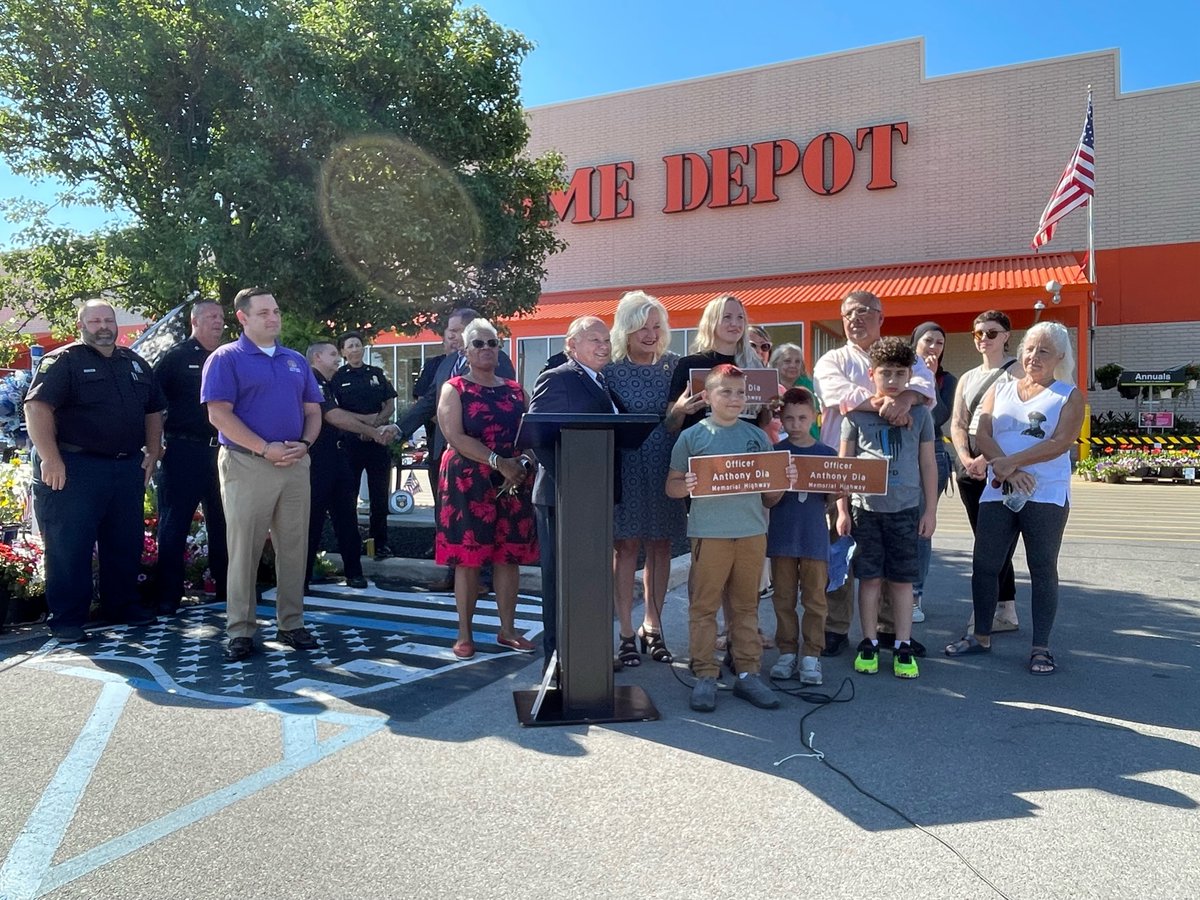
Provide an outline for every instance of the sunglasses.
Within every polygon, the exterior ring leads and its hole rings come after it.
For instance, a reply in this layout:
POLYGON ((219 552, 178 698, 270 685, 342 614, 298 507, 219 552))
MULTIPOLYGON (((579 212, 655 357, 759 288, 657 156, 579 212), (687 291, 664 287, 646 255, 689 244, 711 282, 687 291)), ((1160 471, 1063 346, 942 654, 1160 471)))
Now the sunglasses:
POLYGON ((769 351, 772 349, 772 344, 768 342, 759 342, 751 341, 750 346, 754 349, 769 351))
POLYGON ((973 332, 975 339, 981 339, 986 338, 990 340, 1005 332, 1000 329, 980 329, 973 332))
POLYGON ((485 340, 479 339, 475 339, 470 342, 472 347, 476 349, 481 349, 485 347, 494 349, 500 347, 500 342, 496 339, 489 339, 485 340))

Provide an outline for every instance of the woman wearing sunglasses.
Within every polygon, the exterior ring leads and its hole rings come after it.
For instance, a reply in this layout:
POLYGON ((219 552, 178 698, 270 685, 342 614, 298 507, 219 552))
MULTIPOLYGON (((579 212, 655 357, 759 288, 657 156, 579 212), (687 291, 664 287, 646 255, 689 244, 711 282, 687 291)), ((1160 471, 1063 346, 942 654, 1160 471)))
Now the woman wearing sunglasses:
POLYGON ((441 499, 435 542, 436 563, 454 567, 454 588, 459 621, 453 652, 458 659, 470 659, 475 653, 472 623, 478 596, 480 568, 490 562, 500 622, 497 644, 517 652, 532 653, 536 646, 516 630, 515 617, 519 575, 518 566, 536 564, 539 556, 531 494, 536 461, 528 454, 517 454, 513 443, 528 402, 520 383, 496 375, 501 343, 492 323, 477 317, 466 326, 462 340, 470 370, 446 381, 438 402, 438 425, 449 446, 442 460, 439 483, 441 499))
MULTIPOLYGON (((1006 314, 997 310, 989 310, 976 317, 973 326, 973 341, 982 358, 981 365, 963 373, 955 391, 951 427, 957 487, 973 532, 976 533, 980 499, 984 491, 987 463, 975 442, 983 398, 996 382, 1018 379, 1024 374, 1017 360, 1008 352, 1011 324, 1006 314)), ((999 582, 999 600, 991 633, 1017 630, 1019 626, 1015 604, 1015 576, 1011 558, 1016 544, 1015 539, 1001 571, 999 582)), ((973 618, 968 628, 975 624, 973 618)))

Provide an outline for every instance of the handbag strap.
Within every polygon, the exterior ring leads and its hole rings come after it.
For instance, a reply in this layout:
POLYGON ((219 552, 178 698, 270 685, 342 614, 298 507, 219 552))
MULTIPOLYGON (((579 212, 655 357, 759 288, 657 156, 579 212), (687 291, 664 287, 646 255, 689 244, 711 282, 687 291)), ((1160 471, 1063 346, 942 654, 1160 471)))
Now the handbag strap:
POLYGON ((1011 359, 995 369, 982 384, 974 399, 968 404, 967 413, 968 425, 973 418, 975 411, 989 389, 1007 369, 1017 361, 1015 359, 1011 359))
MULTIPOLYGON (((998 379, 1003 374, 1015 363, 1016 359, 1010 359, 1002 365, 996 368, 982 384, 976 395, 967 407, 967 422, 969 427, 978 406, 987 392, 998 379)), ((968 434, 969 449, 973 450, 973 444, 972 435, 968 434)))

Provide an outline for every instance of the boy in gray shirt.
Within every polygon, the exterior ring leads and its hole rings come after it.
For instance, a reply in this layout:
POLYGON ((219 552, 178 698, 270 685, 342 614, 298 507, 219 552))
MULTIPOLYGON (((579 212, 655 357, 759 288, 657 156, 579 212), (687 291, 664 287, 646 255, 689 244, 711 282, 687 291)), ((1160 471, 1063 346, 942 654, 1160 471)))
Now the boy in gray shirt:
MULTIPOLYGON (((853 534, 857 547, 853 564, 859 582, 859 610, 864 639, 859 645, 854 670, 868 675, 879 672, 877 622, 882 579, 890 581, 896 632, 893 672, 897 677, 911 679, 920 675, 910 642, 912 623, 912 585, 918 579, 917 537, 932 537, 936 522, 937 477, 932 419, 928 408, 912 407, 908 426, 891 425, 876 412, 850 412, 842 423, 840 455, 844 457, 869 457, 888 459, 888 489, 885 495, 856 494, 838 499, 838 535, 853 534), (925 498, 925 514, 919 512, 922 492, 925 498)), ((915 351, 900 338, 881 338, 868 349, 876 406, 904 391, 915 362, 915 351)))

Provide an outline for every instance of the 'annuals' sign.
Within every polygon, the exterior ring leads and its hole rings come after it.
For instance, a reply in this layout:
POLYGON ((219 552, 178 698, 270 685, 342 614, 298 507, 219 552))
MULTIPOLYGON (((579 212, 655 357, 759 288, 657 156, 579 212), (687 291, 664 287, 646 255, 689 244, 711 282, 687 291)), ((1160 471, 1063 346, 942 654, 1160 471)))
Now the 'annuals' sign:
MULTIPOLYGON (((662 212, 668 214, 688 212, 702 207, 720 208, 778 201, 777 181, 796 172, 811 192, 828 197, 845 189, 851 182, 859 155, 869 157, 870 177, 865 189, 880 190, 897 187, 893 172, 894 138, 907 145, 909 128, 907 121, 858 128, 854 140, 839 132, 824 132, 811 139, 802 150, 796 142, 785 138, 708 150, 705 154, 689 152, 664 156, 665 184, 662 212)), ((633 218, 636 203, 630 189, 636 173, 633 160, 576 168, 566 189, 549 196, 560 220, 578 223, 633 218)))

